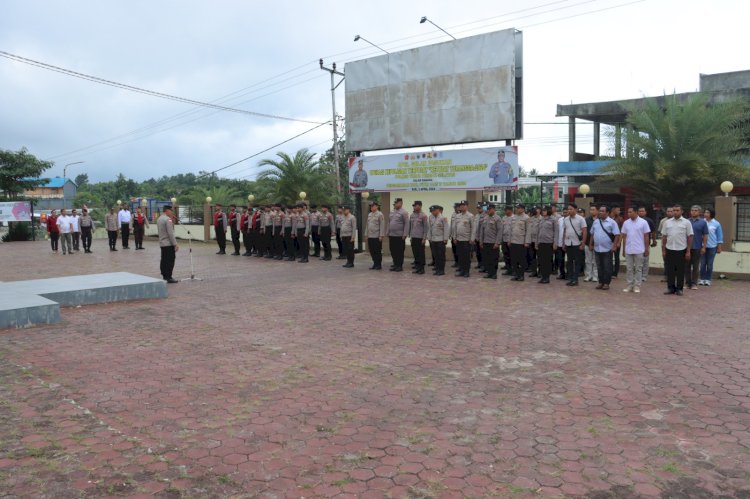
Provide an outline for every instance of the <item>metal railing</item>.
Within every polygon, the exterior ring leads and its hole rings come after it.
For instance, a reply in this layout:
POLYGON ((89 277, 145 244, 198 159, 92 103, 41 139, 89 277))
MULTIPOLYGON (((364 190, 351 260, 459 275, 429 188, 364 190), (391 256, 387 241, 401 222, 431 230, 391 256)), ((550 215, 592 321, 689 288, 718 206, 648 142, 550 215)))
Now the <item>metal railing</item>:
POLYGON ((202 225, 204 222, 204 206, 183 206, 179 205, 177 211, 178 211, 177 216, 180 223, 186 225, 202 225))
POLYGON ((735 241, 750 242, 750 202, 738 202, 736 205, 736 230, 735 241))

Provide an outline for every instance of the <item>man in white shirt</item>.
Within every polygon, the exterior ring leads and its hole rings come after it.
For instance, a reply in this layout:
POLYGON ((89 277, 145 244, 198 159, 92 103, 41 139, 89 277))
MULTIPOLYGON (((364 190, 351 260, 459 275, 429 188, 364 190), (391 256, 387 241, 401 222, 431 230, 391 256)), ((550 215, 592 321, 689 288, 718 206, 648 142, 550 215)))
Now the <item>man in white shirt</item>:
POLYGON ((129 239, 130 229, 132 221, 132 215, 127 206, 128 205, 124 205, 118 214, 118 221, 120 225, 122 240, 122 249, 129 249, 129 245, 128 241, 129 239))
POLYGON ((673 218, 664 223, 662 235, 662 253, 667 271, 667 280, 668 290, 663 294, 673 294, 683 296, 684 276, 686 260, 690 260, 691 247, 694 233, 692 224, 682 217, 682 208, 677 204, 673 209, 673 218))
POLYGON ((80 217, 75 208, 73 208, 70 217, 69 216, 72 226, 72 246, 74 251, 78 252, 80 243, 80 217))
POLYGON ((631 292, 640 293, 640 287, 643 275, 642 268, 645 261, 649 254, 649 240, 650 229, 649 225, 645 219, 639 217, 634 208, 630 207, 627 212, 628 218, 624 223, 622 229, 622 253, 627 265, 627 286, 622 292, 631 292))
POLYGON ((59 230, 63 254, 72 254, 72 224, 71 217, 68 216, 65 209, 61 209, 61 213, 56 222, 59 230))
POLYGON ((587 233, 587 225, 585 219, 577 214, 577 205, 571 203, 568 207, 568 215, 563 222, 563 244, 567 259, 567 277, 568 281, 567 286, 577 286, 580 271, 583 267, 583 255, 587 233))

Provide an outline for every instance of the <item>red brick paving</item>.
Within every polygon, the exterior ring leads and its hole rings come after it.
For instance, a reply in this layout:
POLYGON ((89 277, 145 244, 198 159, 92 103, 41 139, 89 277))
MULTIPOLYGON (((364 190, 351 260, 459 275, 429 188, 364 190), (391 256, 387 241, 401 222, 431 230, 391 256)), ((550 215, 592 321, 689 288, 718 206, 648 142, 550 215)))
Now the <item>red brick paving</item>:
MULTIPOLYGON (((337 261, 303 264, 214 255, 214 245, 195 245, 196 274, 206 280, 169 286, 169 299, 62 309, 62 324, 0 332, 0 497, 144 496, 184 497, 478 497, 482 496, 699 497, 750 495, 750 330, 749 283, 723 281, 680 298, 662 296, 662 287, 653 276, 640 296, 621 293, 617 285, 607 294, 586 284, 571 290, 558 283, 542 287, 532 280, 521 283, 372 272, 366 257, 358 254, 354 270, 342 269, 337 261)), ((130 271, 158 277, 158 247, 149 241, 146 251, 108 252, 98 240, 93 255, 51 255, 45 242, 0 244, 5 280, 108 271, 130 271)), ((177 278, 190 275, 185 247, 178 253, 177 278)))

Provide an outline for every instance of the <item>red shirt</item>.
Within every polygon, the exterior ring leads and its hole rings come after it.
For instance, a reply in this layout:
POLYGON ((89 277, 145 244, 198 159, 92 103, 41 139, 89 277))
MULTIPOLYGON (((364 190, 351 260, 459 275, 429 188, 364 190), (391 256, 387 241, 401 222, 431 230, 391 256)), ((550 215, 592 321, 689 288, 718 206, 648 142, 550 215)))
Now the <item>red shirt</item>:
POLYGON ((57 222, 58 216, 55 216, 51 215, 47 217, 47 229, 48 233, 59 233, 59 229, 56 222, 57 222))

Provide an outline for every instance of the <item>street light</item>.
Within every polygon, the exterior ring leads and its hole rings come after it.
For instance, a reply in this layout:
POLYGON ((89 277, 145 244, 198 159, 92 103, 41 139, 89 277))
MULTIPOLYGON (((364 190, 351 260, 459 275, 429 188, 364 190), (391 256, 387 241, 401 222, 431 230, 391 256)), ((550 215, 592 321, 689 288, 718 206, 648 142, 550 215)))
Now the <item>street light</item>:
POLYGON ((725 197, 728 197, 729 193, 733 190, 734 187, 732 182, 730 181, 725 181, 721 183, 720 188, 722 192, 723 192, 725 197))
POLYGON ((423 23, 428 22, 449 36, 454 40, 456 40, 456 38, 445 30, 430 20, 425 16, 423 16, 420 20, 420 24, 425 24, 423 23))
POLYGON ((354 42, 356 42, 360 40, 360 39, 363 40, 374 47, 382 51, 387 54, 391 54, 390 53, 381 47, 360 36, 361 35, 356 35, 354 38, 354 42))
POLYGON ((368 191, 364 191, 363 193, 362 191, 362 197, 366 200, 368 199, 370 195, 368 191))
POLYGON ((254 201, 255 197, 254 195, 250 194, 247 197, 248 200, 251 204, 254 201))
POLYGON ((85 163, 85 161, 76 161, 78 162, 69 163, 64 166, 63 175, 63 179, 67 178, 67 170, 68 166, 85 163))
POLYGON ((299 194, 300 199, 304 201, 307 195, 306 192, 302 191, 299 194))
POLYGON ((587 184, 583 184, 578 187, 578 190, 582 195, 583 193, 583 197, 586 198, 586 196, 590 191, 590 186, 587 184))
POLYGON ((206 203, 210 203, 209 204, 212 202, 212 198, 211 196, 207 196, 206 199, 206 203))

